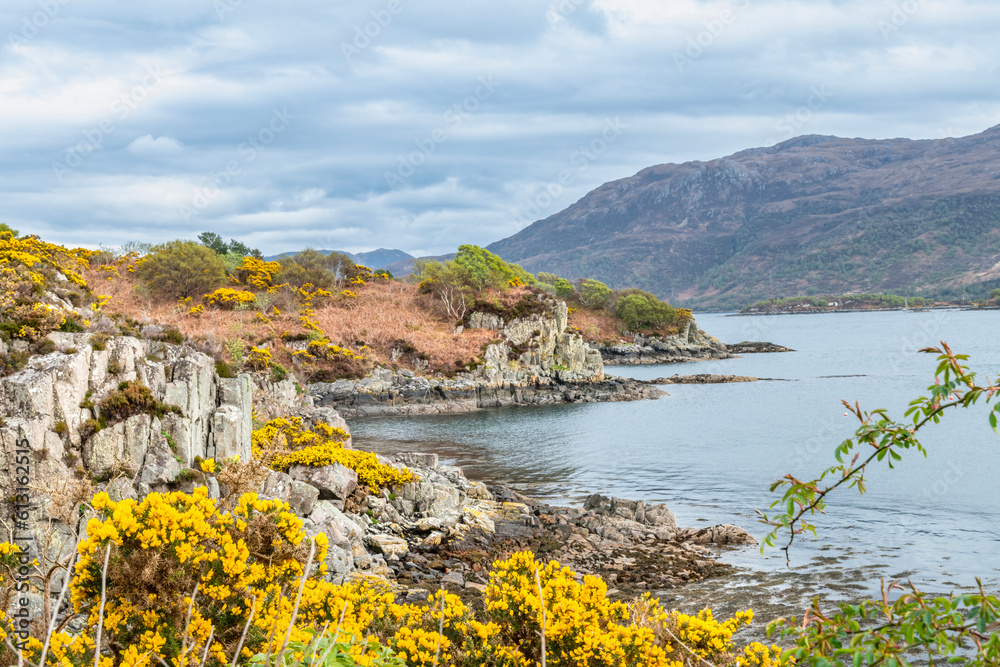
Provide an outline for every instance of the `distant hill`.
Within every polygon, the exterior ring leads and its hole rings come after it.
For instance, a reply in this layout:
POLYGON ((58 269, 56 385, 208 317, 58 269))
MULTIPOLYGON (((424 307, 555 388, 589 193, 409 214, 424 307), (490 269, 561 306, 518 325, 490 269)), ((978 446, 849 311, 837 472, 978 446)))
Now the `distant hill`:
MULTIPOLYGON (((361 264, 375 270, 385 268, 389 265, 395 263, 413 259, 413 256, 401 250, 380 248, 376 250, 354 254, 348 252, 322 249, 318 251, 324 254, 329 254, 333 252, 342 252, 349 257, 356 263, 361 264)), ((270 261, 277 261, 284 257, 294 256, 298 252, 287 252, 265 258, 270 261)))
POLYGON ((400 278, 408 275, 412 273, 414 268, 414 263, 415 259, 436 260, 443 262, 455 259, 456 253, 451 253, 446 255, 434 256, 428 256, 417 258, 410 258, 382 267, 392 273, 395 277, 400 278))
POLYGON ((862 292, 892 292, 950 297, 983 295, 1000 284, 1000 126, 973 136, 935 140, 871 140, 812 135, 799 137, 768 148, 749 149, 721 159, 652 166, 633 176, 600 186, 570 207, 487 247, 493 252, 534 272, 549 271, 568 278, 595 277, 615 287, 638 286, 684 305, 702 308, 736 308, 774 296, 862 292))

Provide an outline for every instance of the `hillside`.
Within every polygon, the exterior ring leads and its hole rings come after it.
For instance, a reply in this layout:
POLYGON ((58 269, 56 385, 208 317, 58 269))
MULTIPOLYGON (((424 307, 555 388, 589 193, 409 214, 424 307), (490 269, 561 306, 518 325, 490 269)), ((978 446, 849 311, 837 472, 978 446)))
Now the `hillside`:
POLYGON ((602 185, 566 209, 488 247, 491 251, 532 271, 548 271, 568 278, 593 277, 615 287, 636 285, 686 307, 731 308, 780 295, 867 292, 981 297, 1000 282, 1000 126, 974 136, 933 140, 865 140, 812 135, 799 137, 768 148, 749 149, 721 159, 649 167, 634 176, 602 185))
MULTIPOLYGON (((402 250, 380 248, 375 250, 361 253, 353 253, 324 249, 318 251, 328 255, 336 251, 346 255, 353 261, 375 270, 386 268, 390 265, 401 262, 412 261, 413 257, 402 250)), ((283 258, 295 256, 296 252, 288 252, 264 258, 269 261, 275 261, 283 258)))

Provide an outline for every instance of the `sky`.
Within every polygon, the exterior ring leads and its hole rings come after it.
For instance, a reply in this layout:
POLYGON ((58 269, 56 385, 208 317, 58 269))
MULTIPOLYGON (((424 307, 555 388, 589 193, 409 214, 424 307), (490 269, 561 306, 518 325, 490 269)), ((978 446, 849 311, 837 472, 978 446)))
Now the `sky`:
POLYGON ((1000 2, 967 0, 446 0, 285 1, 241 0, 2 0, 0 21, 0 221, 53 242, 92 247, 136 240, 156 243, 212 231, 272 254, 309 247, 359 252, 387 246, 420 256, 453 252, 461 243, 490 244, 565 208, 599 185, 660 163, 708 160, 808 133, 871 138, 966 136, 1000 124, 1000 2))

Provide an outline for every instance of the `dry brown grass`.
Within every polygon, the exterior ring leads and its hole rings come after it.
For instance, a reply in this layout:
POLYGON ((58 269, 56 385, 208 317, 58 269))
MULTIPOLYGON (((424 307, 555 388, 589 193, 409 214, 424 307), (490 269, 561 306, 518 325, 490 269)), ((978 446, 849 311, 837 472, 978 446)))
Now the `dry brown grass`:
MULTIPOLYGON (((451 372, 481 356, 484 346, 496 336, 491 331, 467 330, 455 335, 453 324, 442 319, 429 297, 418 294, 416 285, 393 281, 388 283, 374 283, 355 289, 358 298, 325 303, 322 299, 314 302, 311 320, 317 323, 332 343, 355 350, 364 345, 370 346, 364 353, 372 362, 385 366, 414 369, 414 358, 424 358, 436 372, 451 372), (394 362, 390 355, 395 347, 412 350, 394 362)), ((231 350, 241 344, 247 348, 270 341, 275 361, 291 368, 291 352, 279 337, 284 333, 299 334, 307 332, 300 321, 297 305, 286 295, 275 296, 274 303, 282 313, 276 316, 270 308, 267 313, 269 323, 258 321, 256 310, 232 311, 206 307, 205 312, 196 318, 187 313, 197 301, 187 305, 156 300, 146 296, 130 274, 109 281, 103 273, 90 269, 84 276, 95 293, 110 297, 103 310, 107 314, 123 314, 144 324, 159 324, 174 327, 222 360, 233 361, 231 350)))
POLYGON ((625 339, 620 335, 623 324, 619 319, 607 314, 603 311, 599 311, 583 308, 576 308, 569 315, 569 324, 579 330, 587 341, 605 343, 616 343, 625 339))

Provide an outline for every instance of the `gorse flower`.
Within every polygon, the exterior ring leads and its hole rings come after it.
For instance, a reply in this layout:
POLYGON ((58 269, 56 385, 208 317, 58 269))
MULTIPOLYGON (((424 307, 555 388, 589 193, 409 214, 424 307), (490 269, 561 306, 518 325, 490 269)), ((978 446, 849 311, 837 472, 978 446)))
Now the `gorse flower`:
POLYGON ((413 474, 407 469, 400 469, 381 463, 375 454, 344 448, 344 442, 348 436, 347 432, 320 422, 311 428, 305 427, 301 418, 289 417, 274 419, 252 433, 251 440, 254 455, 258 457, 271 450, 270 445, 282 437, 286 446, 266 463, 275 470, 285 470, 294 465, 321 466, 339 463, 355 471, 358 475, 358 481, 376 492, 382 488, 400 485, 413 480, 413 474))

